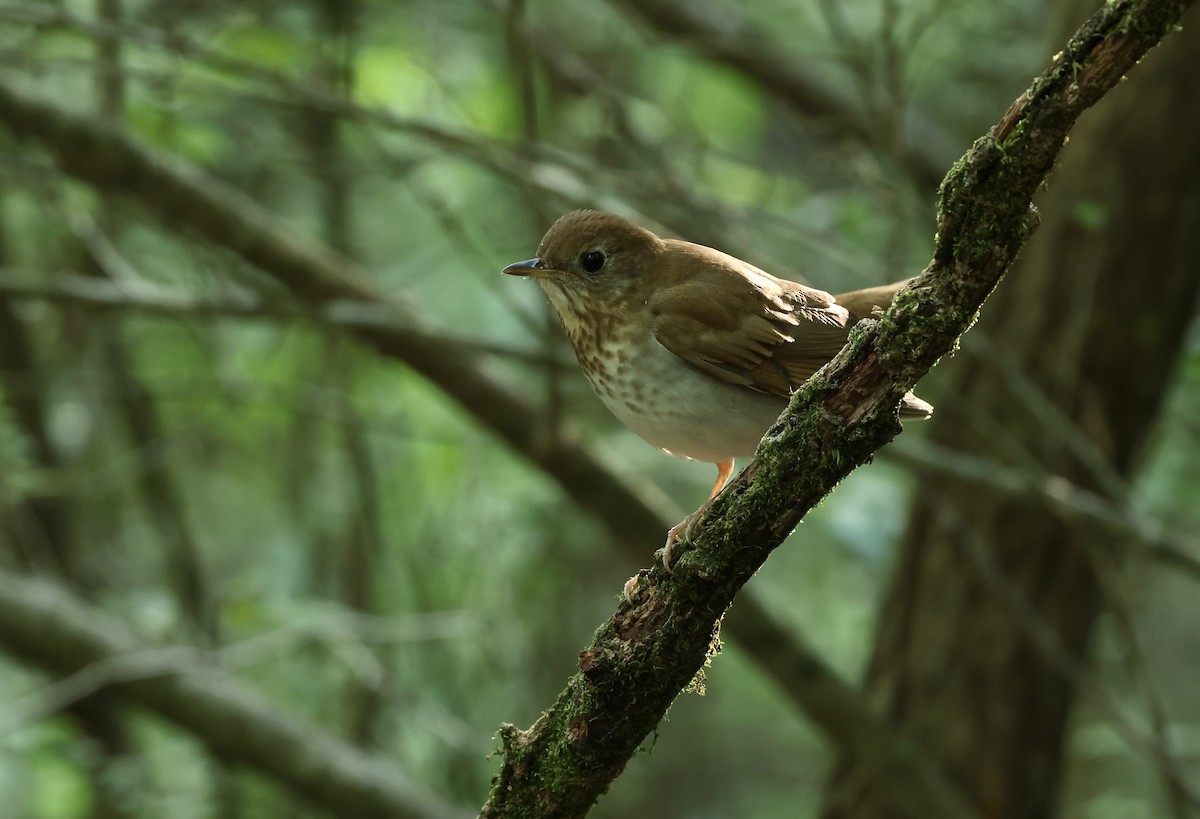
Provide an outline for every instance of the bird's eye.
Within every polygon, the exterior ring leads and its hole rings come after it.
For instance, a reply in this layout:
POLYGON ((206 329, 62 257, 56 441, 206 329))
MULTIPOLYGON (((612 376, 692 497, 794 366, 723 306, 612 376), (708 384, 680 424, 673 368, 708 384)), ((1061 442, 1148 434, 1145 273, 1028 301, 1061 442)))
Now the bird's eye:
POLYGON ((602 268, 606 260, 605 256, 601 251, 593 250, 583 254, 580 258, 582 266, 587 273, 596 273, 602 268))

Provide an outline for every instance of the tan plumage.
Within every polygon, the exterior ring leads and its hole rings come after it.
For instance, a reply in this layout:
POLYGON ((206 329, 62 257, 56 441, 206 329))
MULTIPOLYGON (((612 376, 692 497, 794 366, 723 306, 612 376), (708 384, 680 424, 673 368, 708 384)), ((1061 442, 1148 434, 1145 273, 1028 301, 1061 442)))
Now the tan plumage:
MULTIPOLYGON (((710 500, 731 474, 735 457, 749 454, 783 409, 787 396, 843 348, 853 323, 887 306, 904 282, 837 295, 776 277, 721 251, 679 240, 663 239, 613 214, 577 210, 560 218, 542 238, 536 258, 508 266, 504 273, 536 277, 555 307, 585 375, 607 407, 646 441, 671 453, 716 463, 719 475, 710 500)), ((902 417, 929 417, 933 407, 909 394, 899 408, 902 417)), ((670 544, 691 515, 667 538, 670 544)))
POLYGON ((773 277, 741 261, 712 249, 684 242, 669 243, 687 274, 681 281, 658 291, 650 303, 655 338, 666 348, 691 365, 725 381, 783 397, 806 380, 844 346, 851 321, 850 314, 827 293, 773 277))

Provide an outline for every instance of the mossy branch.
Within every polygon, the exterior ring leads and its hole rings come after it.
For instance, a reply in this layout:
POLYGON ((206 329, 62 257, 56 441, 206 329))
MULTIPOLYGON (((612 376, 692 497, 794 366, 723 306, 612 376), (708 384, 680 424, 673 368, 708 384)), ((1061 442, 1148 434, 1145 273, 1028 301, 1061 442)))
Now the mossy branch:
MULTIPOLYGON (((879 320, 861 323, 842 352, 792 397, 788 410, 762 441, 755 460, 726 488, 680 546, 673 576, 658 568, 643 575, 632 605, 623 605, 580 655, 580 668, 556 701, 528 731, 503 728, 504 762, 482 815, 487 817, 582 816, 619 773, 677 695, 703 667, 710 654, 714 632, 737 592, 807 512, 853 469, 866 462, 900 430, 894 412, 901 396, 957 343, 1017 255, 1036 223, 1031 197, 1044 182, 1078 116, 1111 89, 1144 54, 1177 25, 1188 3, 1153 0, 1118 0, 1106 5, 1080 29, 1053 63, 951 170, 942 185, 935 253, 930 265, 879 320)), ((971 816, 972 810, 954 798, 917 805, 911 793, 896 791, 897 811, 913 817, 971 816)))

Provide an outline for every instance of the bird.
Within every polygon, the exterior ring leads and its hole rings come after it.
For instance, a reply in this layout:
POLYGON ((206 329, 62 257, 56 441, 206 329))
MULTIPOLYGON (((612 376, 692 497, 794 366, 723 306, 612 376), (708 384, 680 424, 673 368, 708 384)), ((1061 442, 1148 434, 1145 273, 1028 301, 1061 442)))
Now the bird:
MULTIPOLYGON (((790 394, 843 348, 853 324, 888 306, 908 280, 838 295, 774 276, 733 256, 707 246, 660 236, 613 213, 579 209, 558 218, 544 235, 533 258, 508 265, 502 273, 536 279, 556 311, 586 379, 606 407, 642 440, 671 455, 714 464, 718 471, 707 502, 670 530, 660 558, 665 569, 671 571, 672 548, 724 487, 733 472, 736 458, 749 456, 781 414, 790 394)), ((909 392, 897 407, 901 419, 930 418, 934 407, 909 392)))

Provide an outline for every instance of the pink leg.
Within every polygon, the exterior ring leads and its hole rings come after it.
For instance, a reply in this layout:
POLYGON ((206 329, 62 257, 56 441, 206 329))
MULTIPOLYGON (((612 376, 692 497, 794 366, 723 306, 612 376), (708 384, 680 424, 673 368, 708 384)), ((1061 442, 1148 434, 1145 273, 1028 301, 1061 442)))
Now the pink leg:
POLYGON ((735 462, 733 457, 723 462, 716 464, 718 474, 715 482, 708 499, 710 501, 716 497, 728 481, 735 467, 735 462))

